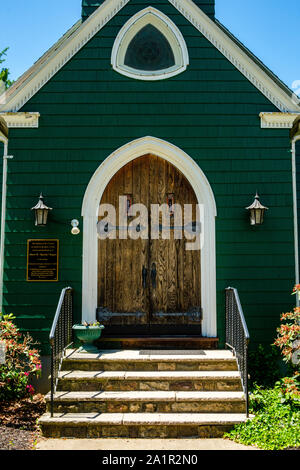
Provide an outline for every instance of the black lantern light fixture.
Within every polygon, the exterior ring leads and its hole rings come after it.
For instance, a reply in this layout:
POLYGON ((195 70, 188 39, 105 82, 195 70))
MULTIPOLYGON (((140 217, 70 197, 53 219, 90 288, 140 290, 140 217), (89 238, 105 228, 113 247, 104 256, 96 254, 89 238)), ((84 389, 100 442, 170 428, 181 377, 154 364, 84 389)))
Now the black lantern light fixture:
POLYGON ((44 198, 42 194, 42 192, 39 199, 39 200, 36 206, 34 206, 31 210, 35 210, 35 225, 38 226, 46 226, 47 224, 48 214, 52 209, 44 204, 44 198))
POLYGON ((250 213, 250 222, 252 226, 261 225, 263 224, 265 211, 269 209, 260 203, 260 198, 258 194, 256 193, 255 199, 253 203, 253 204, 246 208, 250 213))

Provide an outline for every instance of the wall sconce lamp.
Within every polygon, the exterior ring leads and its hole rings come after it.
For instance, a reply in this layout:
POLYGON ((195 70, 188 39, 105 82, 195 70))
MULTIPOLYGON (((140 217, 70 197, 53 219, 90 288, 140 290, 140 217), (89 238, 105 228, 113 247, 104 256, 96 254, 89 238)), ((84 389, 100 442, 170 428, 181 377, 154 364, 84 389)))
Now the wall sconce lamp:
POLYGON ((262 225, 264 220, 264 214, 267 209, 268 211, 268 208, 264 206, 260 203, 260 198, 258 194, 256 193, 255 199, 253 203, 253 204, 246 208, 250 213, 250 221, 251 225, 255 226, 256 225, 262 225))
POLYGON ((78 235, 80 232, 79 227, 78 229, 79 223, 79 221, 75 219, 74 218, 71 222, 72 229, 71 231, 72 235, 78 235))
POLYGON ((42 194, 42 192, 39 199, 39 200, 36 206, 34 206, 31 210, 35 210, 35 225, 38 226, 45 226, 47 225, 48 215, 49 211, 54 210, 44 204, 44 198, 42 194))

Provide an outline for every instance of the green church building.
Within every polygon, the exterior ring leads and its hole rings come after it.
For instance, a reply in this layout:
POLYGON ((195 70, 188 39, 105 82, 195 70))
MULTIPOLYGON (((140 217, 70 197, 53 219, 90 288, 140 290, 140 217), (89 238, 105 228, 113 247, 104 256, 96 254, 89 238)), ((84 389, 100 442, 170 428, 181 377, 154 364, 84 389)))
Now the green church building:
POLYGON ((224 349, 231 326, 227 320, 229 292, 234 292, 237 309, 243 312, 250 338, 249 347, 254 350, 261 344, 270 345, 275 338, 281 312, 293 309, 292 287, 299 282, 299 246, 298 229, 300 189, 296 176, 300 169, 300 102, 296 95, 215 18, 215 0, 82 0, 82 18, 0 97, 0 120, 2 189, 0 299, 3 313, 13 312, 22 331, 28 331, 39 343, 45 362, 50 354, 49 336, 62 290, 71 286, 73 295, 73 323, 98 321, 104 324, 103 341, 117 349, 151 348, 164 342, 171 349, 224 349), (135 204, 141 204, 152 214, 152 206, 167 204, 171 221, 170 238, 163 239, 164 221, 158 220, 158 237, 150 237, 151 227, 140 220, 136 230, 142 236, 129 238, 130 225, 136 217, 135 204), (176 232, 189 226, 194 237, 201 233, 199 249, 186 250, 187 235, 176 238, 176 232), (191 220, 177 225, 177 206, 192 205, 191 220), (116 222, 107 222, 105 208, 99 213, 102 204, 116 206, 116 222), (126 201, 125 221, 121 222, 119 200, 126 201))

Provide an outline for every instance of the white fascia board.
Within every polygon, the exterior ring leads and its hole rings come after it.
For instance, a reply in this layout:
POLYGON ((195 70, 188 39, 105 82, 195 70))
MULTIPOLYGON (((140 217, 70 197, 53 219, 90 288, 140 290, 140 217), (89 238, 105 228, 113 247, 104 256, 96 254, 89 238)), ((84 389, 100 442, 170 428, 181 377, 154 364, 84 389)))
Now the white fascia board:
POLYGON ((300 112, 296 113, 292 113, 286 112, 288 113, 276 112, 261 112, 259 116, 261 120, 261 128, 269 128, 276 129, 274 128, 288 129, 292 129, 295 119, 300 116, 300 112))
POLYGON ((62 41, 58 48, 53 51, 46 60, 39 61, 33 66, 31 75, 24 82, 20 87, 19 80, 0 97, 0 111, 12 111, 16 112, 26 104, 32 96, 33 96, 89 41, 93 37, 131 0, 106 0, 94 13, 75 30, 73 34, 62 41))
POLYGON ((233 41, 229 38, 221 28, 216 24, 191 0, 169 0, 172 5, 189 21, 193 24, 193 26, 197 29, 254 85, 258 89, 282 112, 300 111, 299 101, 295 103, 295 101, 269 76, 233 41))
POLYGON ((4 113, 0 113, 0 117, 2 117, 7 125, 8 129, 13 128, 38 128, 39 126, 39 120, 40 114, 37 112, 30 113, 30 112, 8 112, 4 113))
MULTIPOLYGON (((24 83, 16 82, 7 92, 0 96, 0 111, 17 111, 36 93, 96 34, 131 0, 105 0, 96 11, 69 36, 61 42, 59 46, 53 50, 45 60, 39 62, 32 68, 32 72, 24 83)), ((225 33, 220 27, 216 24, 191 0, 168 0, 172 5, 208 40, 261 92, 282 112, 300 112, 300 105, 283 89, 231 39, 225 33)))
POLYGON ((9 141, 8 140, 5 134, 0 130, 0 142, 5 144, 9 141))

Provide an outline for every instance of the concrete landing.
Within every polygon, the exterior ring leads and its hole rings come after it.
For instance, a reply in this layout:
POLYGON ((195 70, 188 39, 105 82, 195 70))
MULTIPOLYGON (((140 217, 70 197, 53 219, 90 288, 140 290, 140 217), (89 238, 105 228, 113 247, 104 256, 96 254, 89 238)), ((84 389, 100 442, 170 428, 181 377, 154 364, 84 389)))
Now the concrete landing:
POLYGON ((231 450, 259 450, 259 449, 235 443, 229 440, 221 439, 140 439, 47 439, 41 438, 37 444, 36 449, 41 451, 62 450, 102 450, 107 452, 115 450, 131 451, 136 451, 151 450, 152 452, 156 450, 174 450, 178 451, 191 450, 231 450))

